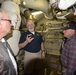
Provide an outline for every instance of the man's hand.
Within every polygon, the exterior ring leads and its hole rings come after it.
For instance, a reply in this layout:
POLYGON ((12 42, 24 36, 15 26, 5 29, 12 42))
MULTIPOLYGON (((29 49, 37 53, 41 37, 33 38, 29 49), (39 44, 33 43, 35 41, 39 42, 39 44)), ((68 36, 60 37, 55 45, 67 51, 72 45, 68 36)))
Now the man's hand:
POLYGON ((27 34, 26 40, 28 43, 33 42, 31 41, 35 38, 29 37, 27 34))
POLYGON ((41 51, 41 56, 43 60, 45 57, 45 51, 43 51, 45 50, 41 51))

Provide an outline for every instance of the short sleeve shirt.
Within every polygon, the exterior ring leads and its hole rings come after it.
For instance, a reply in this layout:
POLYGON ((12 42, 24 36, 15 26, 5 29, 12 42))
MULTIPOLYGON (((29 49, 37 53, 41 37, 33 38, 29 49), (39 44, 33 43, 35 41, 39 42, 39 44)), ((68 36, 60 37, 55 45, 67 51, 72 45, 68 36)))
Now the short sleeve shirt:
POLYGON ((26 51, 35 53, 40 51, 41 47, 41 43, 43 42, 42 36, 39 34, 41 33, 35 32, 35 34, 33 34, 29 31, 27 31, 23 33, 22 34, 20 38, 19 44, 24 42, 26 39, 27 35, 31 35, 34 39, 33 38, 32 42, 28 43, 24 48, 25 51, 26 49, 26 51))

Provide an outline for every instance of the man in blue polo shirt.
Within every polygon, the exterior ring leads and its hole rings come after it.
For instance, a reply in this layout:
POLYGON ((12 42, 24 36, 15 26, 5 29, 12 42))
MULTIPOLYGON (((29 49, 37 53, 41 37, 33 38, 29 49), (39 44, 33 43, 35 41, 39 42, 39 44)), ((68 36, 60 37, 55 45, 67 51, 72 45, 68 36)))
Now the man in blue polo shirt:
POLYGON ((45 58, 44 46, 42 36, 39 34, 41 33, 35 32, 35 25, 33 21, 31 20, 27 20, 27 25, 26 25, 28 30, 26 32, 22 33, 19 43, 19 48, 21 48, 19 49, 24 48, 25 52, 24 61, 24 67, 26 71, 26 67, 28 63, 32 60, 38 58, 40 59, 43 58, 41 59, 45 58))

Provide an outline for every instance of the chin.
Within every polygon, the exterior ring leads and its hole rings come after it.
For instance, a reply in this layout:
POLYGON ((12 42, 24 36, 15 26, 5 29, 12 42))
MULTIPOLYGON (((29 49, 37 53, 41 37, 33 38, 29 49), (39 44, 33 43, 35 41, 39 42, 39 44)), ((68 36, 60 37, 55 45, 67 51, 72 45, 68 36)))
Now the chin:
POLYGON ((32 29, 28 31, 32 32, 35 30, 32 29))

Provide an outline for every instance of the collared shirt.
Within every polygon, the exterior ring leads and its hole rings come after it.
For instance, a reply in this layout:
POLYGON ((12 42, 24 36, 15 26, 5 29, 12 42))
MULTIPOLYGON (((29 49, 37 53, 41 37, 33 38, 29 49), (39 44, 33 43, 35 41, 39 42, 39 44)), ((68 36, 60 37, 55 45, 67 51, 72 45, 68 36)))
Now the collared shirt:
MULTIPOLYGON (((15 60, 13 55, 11 53, 9 49, 7 47, 7 50, 12 62, 16 71, 16 75, 17 73, 17 64, 15 60)), ((5 39, 3 38, 0 40, 3 42, 5 42, 5 39)))
POLYGON ((41 49, 41 44, 43 41, 42 36, 37 32, 34 33, 34 34, 29 31, 27 31, 23 33, 20 38, 19 44, 24 42, 26 39, 26 37, 27 35, 33 37, 35 39, 31 40, 33 41, 29 43, 24 47, 24 51, 25 49, 26 51, 35 53, 40 51, 41 49))
POLYGON ((61 59, 63 67, 66 69, 66 72, 63 73, 63 75, 73 75, 75 70, 76 70, 76 35, 74 35, 68 39, 67 40, 63 47, 62 52, 61 59))

